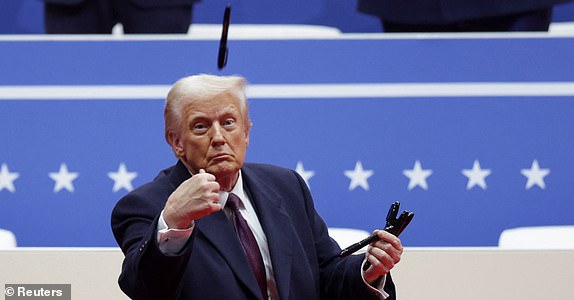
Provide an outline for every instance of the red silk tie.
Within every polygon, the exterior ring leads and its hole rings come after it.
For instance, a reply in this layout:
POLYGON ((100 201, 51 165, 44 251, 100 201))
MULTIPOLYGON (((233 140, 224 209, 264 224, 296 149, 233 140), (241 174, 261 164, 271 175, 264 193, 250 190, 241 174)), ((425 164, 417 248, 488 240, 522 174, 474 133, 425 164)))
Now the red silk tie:
POLYGON ((266 275, 263 260, 256 240, 246 221, 241 214, 239 210, 241 199, 236 195, 232 193, 229 193, 226 206, 230 208, 232 213, 231 218, 245 254, 252 269, 255 275, 264 299, 268 299, 266 281, 266 275))

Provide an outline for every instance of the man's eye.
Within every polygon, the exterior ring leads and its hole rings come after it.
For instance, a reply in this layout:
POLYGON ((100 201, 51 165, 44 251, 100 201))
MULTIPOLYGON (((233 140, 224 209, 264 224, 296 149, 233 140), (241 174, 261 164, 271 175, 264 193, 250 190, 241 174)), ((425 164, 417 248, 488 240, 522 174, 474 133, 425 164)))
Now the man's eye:
POLYGON ((231 119, 226 119, 223 124, 225 125, 223 126, 231 126, 235 125, 236 121, 235 123, 235 119, 233 119, 229 118, 231 119))
POLYGON ((192 126, 192 130, 196 132, 203 132, 207 130, 207 126, 205 124, 201 123, 197 123, 192 126))

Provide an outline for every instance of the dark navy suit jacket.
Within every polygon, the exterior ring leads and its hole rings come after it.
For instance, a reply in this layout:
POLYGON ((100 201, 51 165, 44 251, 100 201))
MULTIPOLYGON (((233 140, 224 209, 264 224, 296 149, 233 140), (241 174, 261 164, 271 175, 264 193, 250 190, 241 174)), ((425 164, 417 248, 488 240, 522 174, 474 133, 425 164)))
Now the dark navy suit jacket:
POLYGON ((358 10, 365 13, 377 16, 386 21, 410 24, 444 24, 480 18, 525 12, 552 6, 556 4, 572 1, 573 0, 358 0, 358 10))
MULTIPOLYGON (((125 254, 125 258, 119 280, 120 287, 128 296, 138 299, 261 299, 256 280, 243 253, 232 224, 222 211, 196 220, 196 226, 187 244, 177 256, 165 256, 158 250, 156 239, 156 228, 159 215, 168 197, 182 182, 191 176, 182 163, 178 164, 161 172, 153 181, 133 191, 119 201, 112 213, 112 228, 116 239, 125 254)), ((245 164, 242 170, 245 191, 249 194, 268 240, 269 249, 277 286, 281 300, 350 299, 377 299, 366 286, 361 279, 360 268, 364 255, 351 256, 343 259, 336 257, 341 248, 328 236, 327 227, 315 210, 311 196, 303 179, 294 171, 267 165, 245 164)), ((395 287, 389 274, 384 288, 395 299, 395 287)))

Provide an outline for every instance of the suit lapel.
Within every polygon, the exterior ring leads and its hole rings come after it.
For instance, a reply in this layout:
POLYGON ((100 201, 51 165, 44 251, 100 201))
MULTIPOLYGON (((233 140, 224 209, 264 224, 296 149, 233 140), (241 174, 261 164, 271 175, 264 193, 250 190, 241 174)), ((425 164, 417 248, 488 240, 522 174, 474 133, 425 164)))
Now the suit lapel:
MULTIPOLYGON (((252 271, 244 254, 239 240, 232 224, 227 218, 224 212, 221 211, 204 217, 196 221, 196 226, 195 230, 204 235, 207 240, 212 244, 216 251, 222 255, 234 273, 238 281, 248 288, 255 298, 260 299, 261 296, 255 276, 252 271)), ((173 185, 175 189, 184 181, 192 177, 186 167, 179 161, 171 175, 170 181, 173 185)))
POLYGON ((221 211, 197 220, 196 226, 196 230, 200 231, 213 246, 217 252, 221 254, 228 264, 234 273, 237 280, 247 287, 253 295, 259 299, 261 294, 258 287, 258 284, 245 256, 239 240, 231 222, 227 218, 224 212, 221 211))
POLYGON ((292 265, 293 236, 290 231, 286 231, 283 226, 286 224, 292 224, 291 219, 282 206, 283 199, 277 192, 262 179, 252 172, 247 168, 243 168, 243 174, 244 186, 256 208, 260 222, 267 238, 276 284, 280 295, 280 299, 289 299, 290 281, 290 277, 292 265))
POLYGON ((173 190, 177 189, 183 182, 191 177, 190 173, 182 162, 178 160, 177 164, 173 167, 169 173, 169 175, 167 175, 169 179, 168 180, 172 186, 173 190))

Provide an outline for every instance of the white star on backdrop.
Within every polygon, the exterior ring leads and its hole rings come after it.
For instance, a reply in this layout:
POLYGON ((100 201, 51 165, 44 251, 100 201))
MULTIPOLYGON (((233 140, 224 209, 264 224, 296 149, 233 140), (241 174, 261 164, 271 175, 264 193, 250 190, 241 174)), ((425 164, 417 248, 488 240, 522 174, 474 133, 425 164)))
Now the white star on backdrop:
POLYGON ((484 190, 487 188, 485 178, 491 174, 491 169, 482 169, 478 160, 475 160, 472 169, 463 169, 462 174, 468 178, 467 186, 467 190, 471 189, 477 185, 484 190))
POLYGON ((49 173, 49 177, 55 181, 54 189, 53 190, 55 194, 64 188, 70 192, 74 192, 74 187, 72 181, 78 177, 78 173, 73 172, 69 172, 66 163, 61 163, 58 173, 52 172, 49 173))
POLYGON ((409 178, 409 182, 408 189, 411 190, 417 186, 419 186, 427 191, 428 187, 426 180, 428 176, 432 175, 433 171, 429 169, 422 169, 421 163, 417 160, 414 165, 414 168, 410 170, 408 169, 402 171, 404 175, 409 178))
POLYGON ((4 190, 2 189, 6 189, 9 191, 13 193, 15 192, 14 180, 15 180, 20 176, 19 173, 14 172, 10 172, 6 163, 3 163, 0 170, 0 191, 4 190))
POLYGON ((545 189, 544 177, 550 174, 550 169, 541 169, 537 160, 535 159, 532 164, 530 169, 522 169, 521 174, 527 177, 527 182, 525 187, 528 191, 532 186, 536 185, 540 187, 541 189, 545 189))
POLYGON ((139 175, 135 172, 128 172, 126 167, 124 163, 120 163, 119 167, 117 172, 108 172, 108 177, 114 181, 113 192, 116 192, 123 188, 127 190, 128 192, 133 190, 133 187, 131 181, 139 175))
POLYGON ((357 160, 354 170, 345 170, 344 175, 351 179, 350 185, 349 186, 349 190, 353 190, 359 186, 365 190, 369 190, 368 178, 374 174, 374 170, 364 170, 361 162, 357 160))
POLYGON ((309 179, 314 176, 315 172, 314 171, 306 170, 305 170, 302 162, 300 161, 298 161, 296 166, 296 170, 295 170, 304 180, 308 187, 310 187, 309 183, 309 179))

